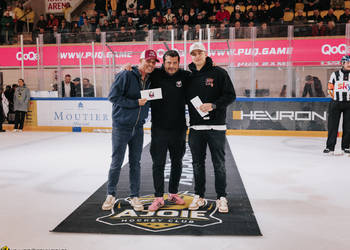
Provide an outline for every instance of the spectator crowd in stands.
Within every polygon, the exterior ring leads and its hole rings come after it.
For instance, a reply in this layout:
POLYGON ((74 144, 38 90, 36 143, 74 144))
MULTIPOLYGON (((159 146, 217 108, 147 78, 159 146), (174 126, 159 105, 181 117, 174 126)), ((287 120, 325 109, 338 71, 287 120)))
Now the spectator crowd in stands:
MULTIPOLYGON (((72 7, 67 3, 61 15, 48 14, 48 18, 42 14, 34 26, 35 13, 30 6, 23 7, 22 3, 18 2, 15 8, 6 4, 6 0, 0 0, 1 17, 1 43, 9 44, 14 40, 13 36, 24 31, 33 32, 33 38, 43 33, 44 43, 56 43, 56 34, 61 33, 61 42, 74 42, 101 41, 101 32, 107 32, 106 41, 113 42, 147 41, 149 30, 153 30, 153 41, 164 41, 172 39, 170 30, 174 30, 175 39, 179 40, 184 38, 185 30, 188 40, 199 39, 200 28, 210 28, 211 39, 229 39, 229 27, 235 27, 235 38, 249 38, 251 33, 249 27, 257 27, 257 37, 274 37, 287 35, 286 25, 292 24, 295 28, 295 36, 311 36, 338 35, 345 34, 345 25, 350 19, 350 9, 344 7, 347 1, 339 0, 243 0, 121 0, 95 0, 95 8, 88 16, 86 12, 82 12, 79 20, 72 21, 72 7)), ((206 33, 202 33, 202 37, 206 39, 206 33)))

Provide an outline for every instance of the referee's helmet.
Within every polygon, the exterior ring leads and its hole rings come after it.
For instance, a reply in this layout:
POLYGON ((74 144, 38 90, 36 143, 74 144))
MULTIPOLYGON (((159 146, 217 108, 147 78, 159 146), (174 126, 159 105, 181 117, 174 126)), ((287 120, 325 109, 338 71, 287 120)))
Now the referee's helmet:
POLYGON ((345 62, 350 62, 350 55, 346 55, 342 57, 341 62, 342 66, 345 62))

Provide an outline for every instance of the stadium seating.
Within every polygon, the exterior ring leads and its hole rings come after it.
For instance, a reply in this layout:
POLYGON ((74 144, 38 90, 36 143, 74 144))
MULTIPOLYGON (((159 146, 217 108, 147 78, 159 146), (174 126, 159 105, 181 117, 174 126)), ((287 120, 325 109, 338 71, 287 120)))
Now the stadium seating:
POLYGON ((346 8, 350 8, 350 1, 344 1, 345 7, 346 8))
POLYGON ((283 20, 286 22, 290 22, 293 21, 294 16, 294 12, 290 11, 286 11, 284 14, 283 20))
POLYGON ((300 9, 304 10, 304 4, 302 3, 296 3, 295 6, 295 10, 299 10, 300 9))

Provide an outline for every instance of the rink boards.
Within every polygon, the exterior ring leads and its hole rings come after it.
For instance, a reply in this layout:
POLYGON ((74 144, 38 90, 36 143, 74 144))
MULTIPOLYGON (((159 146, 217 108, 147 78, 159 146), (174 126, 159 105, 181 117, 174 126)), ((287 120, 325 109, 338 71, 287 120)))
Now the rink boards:
MULTIPOLYGON (((236 135, 246 135, 309 136, 326 136, 329 98, 237 98, 237 100, 227 108, 227 134, 236 135)), ((26 118, 25 130, 40 131, 107 132, 111 130, 112 122, 111 118, 112 106, 110 102, 105 98, 32 98, 30 104, 30 108, 26 118)), ((145 125, 145 129, 150 129, 151 125, 151 119, 150 114, 145 125)))

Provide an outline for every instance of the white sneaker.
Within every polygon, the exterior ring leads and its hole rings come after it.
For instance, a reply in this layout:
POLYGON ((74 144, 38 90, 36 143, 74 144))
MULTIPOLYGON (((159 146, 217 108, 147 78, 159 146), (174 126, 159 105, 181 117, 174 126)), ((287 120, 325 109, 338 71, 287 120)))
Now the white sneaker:
POLYGON ((217 207, 219 212, 222 213, 228 213, 228 209, 227 200, 225 197, 220 197, 220 199, 217 199, 216 202, 216 207, 217 207))
POLYGON ((200 198, 199 195, 195 195, 191 203, 188 208, 190 209, 188 210, 197 210, 201 207, 206 205, 207 204, 207 200, 203 198, 200 198))
POLYGON ((19 129, 13 129, 12 132, 14 132, 14 133, 19 131, 17 130, 19 129))
POLYGON ((340 156, 344 155, 344 152, 340 150, 335 150, 334 152, 334 156, 340 156))
POLYGON ((16 132, 18 132, 22 133, 23 131, 24 130, 20 129, 16 132))
POLYGON ((131 201, 130 203, 132 207, 133 207, 135 211, 140 211, 144 210, 144 208, 143 204, 139 199, 138 197, 133 197, 132 199, 131 197, 131 201))
POLYGON ((111 210, 113 208, 116 201, 115 197, 111 195, 107 195, 106 199, 103 204, 102 206, 102 210, 111 210))

